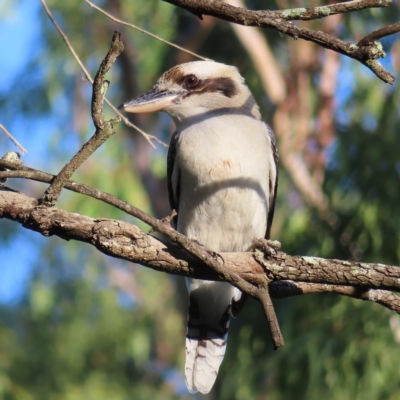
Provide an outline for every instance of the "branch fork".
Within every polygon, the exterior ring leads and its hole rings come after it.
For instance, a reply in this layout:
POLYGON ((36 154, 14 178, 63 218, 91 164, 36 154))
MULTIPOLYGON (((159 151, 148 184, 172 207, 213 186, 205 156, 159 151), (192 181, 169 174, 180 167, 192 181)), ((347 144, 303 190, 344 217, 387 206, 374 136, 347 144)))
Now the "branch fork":
MULTIPOLYGON (((46 235, 54 235, 66 240, 75 240, 90 244, 105 254, 167 273, 208 280, 226 280, 256 298, 267 282, 270 298, 284 298, 298 295, 320 293, 332 293, 375 302, 400 314, 400 297, 391 291, 400 291, 400 267, 377 264, 324 259, 313 257, 293 256, 280 252, 265 259, 262 251, 243 253, 221 253, 217 256, 223 259, 223 265, 213 257, 225 274, 217 273, 182 248, 173 244, 176 231, 167 227, 160 221, 112 195, 79 183, 68 181, 66 188, 75 192, 90 196, 120 209, 153 226, 163 225, 163 234, 171 241, 162 241, 144 233, 136 226, 123 221, 108 219, 95 219, 54 208, 37 208, 38 201, 4 186, 0 185, 0 218, 10 219, 28 228, 46 235)), ((0 173, 0 178, 22 178, 48 182, 55 177, 52 175, 0 159, 0 167, 10 169, 0 173)))
MULTIPOLYGON (((281 298, 297 295, 316 293, 333 293, 375 302, 400 314, 400 298, 391 291, 400 291, 400 268, 386 265, 323 259, 314 257, 292 256, 279 251, 279 242, 268 241, 257 246, 252 253, 233 253, 209 254, 206 249, 182 235, 171 227, 116 197, 77 182, 68 181, 65 187, 70 190, 93 197, 114 206, 143 221, 168 238, 171 242, 162 242, 140 231, 138 227, 125 222, 106 219, 94 219, 54 208, 38 208, 37 200, 0 186, 0 218, 6 218, 20 223, 25 227, 46 235, 55 235, 67 240, 76 240, 91 244, 105 254, 149 267, 159 271, 207 280, 225 280, 261 302, 270 325, 275 349, 284 343, 276 320, 272 316, 270 297, 281 298)), ((0 172, 0 179, 21 177, 49 183, 55 176, 0 158, 0 167, 11 171, 0 172)))
MULTIPOLYGON (((266 270, 264 285, 257 290, 257 297, 263 307, 269 326, 273 344, 275 350, 284 345, 284 341, 270 294, 270 285, 273 281, 273 277, 266 270)), ((280 242, 271 240, 262 239, 258 239, 253 242, 251 250, 253 250, 253 256, 257 261, 257 257, 261 257, 267 259, 271 259, 271 257, 276 256, 281 246, 280 242)))
POLYGON ((110 49, 106 56, 103 60, 93 82, 93 90, 91 111, 94 124, 96 129, 95 133, 63 168, 46 190, 42 199, 41 205, 47 207, 54 207, 58 201, 62 190, 72 175, 87 159, 96 150, 110 137, 116 133, 114 127, 121 119, 118 115, 109 121, 105 121, 103 113, 103 104, 105 95, 109 82, 104 79, 105 75, 110 69, 124 49, 124 46, 120 39, 120 34, 114 31, 110 49))
POLYGON ((317 31, 296 25, 291 22, 298 20, 306 21, 369 8, 387 7, 391 5, 391 0, 356 0, 319 7, 299 8, 283 10, 262 10, 254 11, 231 5, 222 1, 210 0, 164 0, 174 5, 184 8, 200 18, 204 15, 210 15, 234 23, 246 26, 255 26, 272 29, 296 39, 302 39, 313 42, 324 48, 329 49, 359 61, 366 66, 378 77, 386 83, 393 84, 395 80, 394 76, 384 69, 377 59, 385 56, 381 45, 377 40, 383 37, 400 32, 400 23, 396 23, 373 32, 361 40, 357 45, 349 43, 321 31, 317 31))

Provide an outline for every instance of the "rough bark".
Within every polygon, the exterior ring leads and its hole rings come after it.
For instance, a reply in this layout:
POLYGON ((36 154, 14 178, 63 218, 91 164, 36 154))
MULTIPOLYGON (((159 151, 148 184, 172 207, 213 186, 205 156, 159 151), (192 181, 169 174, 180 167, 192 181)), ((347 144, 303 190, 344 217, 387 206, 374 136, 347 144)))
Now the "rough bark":
MULTIPOLYGON (((202 261, 192 256, 176 245, 167 241, 163 241, 143 232, 136 226, 123 221, 101 218, 96 219, 75 213, 71 213, 54 207, 42 207, 38 205, 38 200, 10 190, 2 185, 0 189, 0 217, 16 221, 26 228, 40 233, 45 236, 57 236, 65 240, 76 240, 90 244, 107 255, 143 265, 158 271, 185 276, 213 280, 225 279, 226 275, 214 271, 202 261)), ((354 262, 303 256, 292 256, 280 251, 272 252, 267 255, 258 249, 253 252, 235 253, 221 253, 215 256, 222 270, 238 276, 255 288, 262 288, 271 281, 280 284, 272 285, 271 293, 272 297, 279 298, 308 293, 338 293, 367 300, 377 301, 379 297, 392 298, 395 304, 393 309, 399 310, 399 300, 397 296, 387 293, 383 297, 383 290, 400 291, 400 267, 373 263, 354 262), (364 295, 370 289, 380 289, 372 300, 373 295, 364 295), (315 287, 307 284, 322 284, 315 287), (355 285, 358 289, 348 288, 355 285), (280 281, 287 281, 284 285, 280 281), (296 286, 298 282, 304 284, 296 286)), ((230 278, 231 283, 235 284, 235 280, 230 278)))

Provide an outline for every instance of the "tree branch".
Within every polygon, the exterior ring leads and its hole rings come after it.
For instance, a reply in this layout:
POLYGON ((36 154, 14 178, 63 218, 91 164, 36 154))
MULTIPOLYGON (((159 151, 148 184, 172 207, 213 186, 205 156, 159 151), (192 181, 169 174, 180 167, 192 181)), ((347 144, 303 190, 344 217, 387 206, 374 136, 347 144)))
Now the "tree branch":
POLYGON ((305 294, 314 294, 329 293, 342 295, 362 300, 375 302, 399 314, 400 314, 400 297, 389 291, 378 289, 366 289, 353 286, 347 286, 301 282, 297 282, 289 280, 274 281, 270 286, 270 293, 273 298, 283 298, 305 294))
MULTIPOLYGON (((21 193, 12 192, 3 186, 0 190, 0 218, 6 218, 18 222, 26 228, 39 232, 46 236, 54 235, 66 240, 75 240, 88 243, 107 255, 143 265, 158 271, 190 277, 209 280, 225 280, 236 286, 251 287, 253 296, 269 282, 269 290, 272 298, 280 298, 309 293, 335 293, 376 302, 400 314, 400 298, 389 291, 400 291, 400 268, 381 264, 355 262, 299 256, 291 256, 280 251, 265 257, 263 252, 227 253, 216 254, 215 259, 219 265, 218 271, 207 267, 205 262, 194 257, 173 243, 159 240, 142 232, 137 226, 121 221, 102 218, 96 219, 54 208, 37 208, 38 201, 21 193)), ((163 225, 172 232, 176 231, 163 225)))
MULTIPOLYGON (((375 7, 385 7, 391 5, 391 0, 367 0, 353 1, 315 8, 302 8, 272 11, 268 10, 253 11, 230 5, 221 1, 209 0, 164 0, 172 4, 183 8, 202 18, 202 15, 210 15, 234 23, 247 26, 256 26, 273 29, 290 36, 296 40, 299 38, 313 42, 323 47, 337 52, 359 61, 366 66, 382 80, 387 83, 394 84, 395 77, 383 68, 378 59, 386 56, 380 43, 376 41, 365 43, 361 40, 358 45, 345 42, 321 31, 315 31, 309 28, 301 27, 290 22, 294 20, 308 20, 325 17, 335 14, 375 7)), ((394 33, 399 30, 393 29, 394 33)))
MULTIPOLYGON (((202 262, 213 271, 217 273, 220 280, 229 281, 241 290, 251 296, 257 299, 261 302, 266 313, 267 320, 270 325, 274 349, 283 345, 283 340, 277 319, 271 303, 268 299, 268 293, 265 285, 260 289, 255 287, 235 273, 224 269, 220 261, 219 255, 213 252, 210 252, 202 246, 193 241, 171 228, 168 221, 159 220, 110 194, 102 192, 96 189, 75 182, 67 181, 64 186, 68 189, 79 193, 88 195, 105 202, 118 208, 137 218, 151 226, 153 230, 162 234, 202 262)), ((26 167, 22 167, 17 164, 4 160, 0 159, 0 168, 13 169, 15 171, 0 172, 0 179, 20 177, 45 182, 53 181, 54 177, 52 175, 26 167)))
POLYGON ((377 30, 371 33, 362 39, 361 39, 357 45, 357 46, 362 47, 360 46, 370 45, 376 41, 384 37, 400 32, 400 22, 396 22, 398 23, 395 23, 377 30))
POLYGON ((87 158, 107 140, 111 136, 116 133, 114 127, 120 120, 119 115, 109 121, 105 121, 103 113, 103 104, 104 98, 109 82, 104 79, 105 75, 109 70, 123 50, 124 46, 120 39, 120 33, 114 32, 110 49, 100 66, 93 83, 92 110, 92 116, 96 131, 95 133, 63 168, 46 190, 42 202, 43 205, 52 207, 56 204, 63 188, 72 175, 87 158))
POLYGON ((363 9, 389 7, 392 3, 391 0, 355 0, 323 6, 303 8, 297 8, 285 10, 268 11, 275 17, 281 18, 286 21, 302 20, 307 21, 324 18, 328 16, 363 10, 363 9))

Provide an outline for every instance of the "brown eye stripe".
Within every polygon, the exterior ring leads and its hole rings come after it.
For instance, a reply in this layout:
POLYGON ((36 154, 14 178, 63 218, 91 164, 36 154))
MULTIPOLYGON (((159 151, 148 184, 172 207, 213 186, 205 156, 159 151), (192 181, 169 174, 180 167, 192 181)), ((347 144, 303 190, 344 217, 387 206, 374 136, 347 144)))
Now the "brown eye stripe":
POLYGON ((229 98, 234 97, 237 93, 237 88, 235 82, 230 78, 211 78, 209 79, 200 80, 198 84, 193 89, 189 89, 190 91, 186 96, 194 95, 197 94, 201 94, 209 92, 220 92, 225 96, 229 98))
MULTIPOLYGON (((200 80, 196 86, 192 88, 188 88, 190 92, 185 96, 187 96, 209 92, 218 92, 222 93, 226 97, 230 98, 236 95, 238 91, 238 89, 233 79, 226 77, 221 77, 219 78, 212 78, 200 80)), ((170 81, 174 82, 179 85, 183 85, 185 78, 188 74, 184 74, 180 66, 176 66, 168 71, 162 76, 165 81, 170 81)))
POLYGON ((181 66, 176 66, 164 73, 163 78, 167 81, 171 81, 180 84, 182 83, 185 77, 185 75, 182 71, 180 67, 181 66))

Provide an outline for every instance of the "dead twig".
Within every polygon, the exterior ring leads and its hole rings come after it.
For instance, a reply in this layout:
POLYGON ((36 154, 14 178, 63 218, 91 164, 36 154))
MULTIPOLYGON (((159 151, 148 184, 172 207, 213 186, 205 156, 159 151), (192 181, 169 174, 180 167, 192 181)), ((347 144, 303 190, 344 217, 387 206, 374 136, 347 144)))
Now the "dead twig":
POLYGON ((15 144, 17 148, 21 151, 22 155, 28 152, 11 134, 1 123, 0 125, 0 129, 3 130, 3 131, 11 141, 15 144))
MULTIPOLYGON (((53 16, 45 1, 46 0, 41 0, 43 6, 50 19, 60 34, 69 49, 78 63, 87 79, 93 85, 93 79, 88 71, 75 51, 68 38, 59 25, 58 25, 53 16)), ((148 134, 138 127, 132 123, 106 98, 104 100, 121 119, 126 125, 132 127, 145 137, 146 140, 154 147, 155 147, 152 141, 156 141, 157 142, 165 147, 169 146, 163 142, 156 137, 148 134)))
POLYGON ((91 7, 99 11, 115 22, 129 27, 139 31, 147 35, 156 39, 157 40, 177 49, 193 56, 202 60, 209 61, 213 61, 180 46, 166 40, 152 33, 133 24, 119 19, 110 14, 104 10, 100 7, 88 0, 84 1, 91 7))

